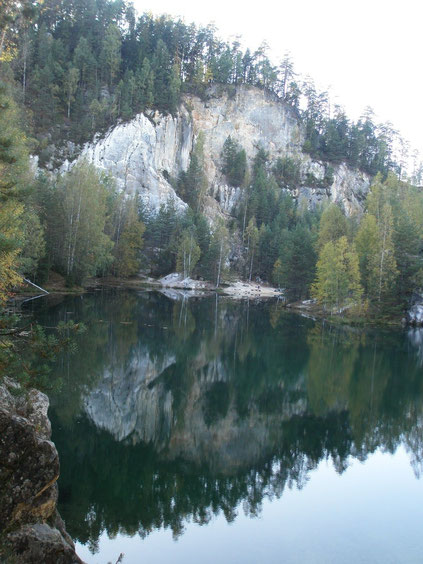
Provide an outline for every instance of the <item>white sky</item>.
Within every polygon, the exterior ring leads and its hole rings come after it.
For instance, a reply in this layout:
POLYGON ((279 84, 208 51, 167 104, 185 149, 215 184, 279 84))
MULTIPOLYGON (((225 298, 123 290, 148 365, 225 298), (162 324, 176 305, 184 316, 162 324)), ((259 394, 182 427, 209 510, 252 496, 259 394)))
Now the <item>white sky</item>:
POLYGON ((378 121, 390 121, 406 140, 423 155, 423 112, 421 107, 423 99, 423 2, 419 0, 403 0, 397 3, 390 0, 301 0, 275 1, 263 0, 237 2, 225 0, 133 0, 138 12, 164 13, 183 17, 187 23, 205 24, 214 22, 221 38, 227 40, 241 34, 243 45, 254 49, 265 39, 269 45, 271 61, 277 64, 287 50, 291 53, 297 72, 311 75, 320 89, 330 88, 332 100, 344 106, 349 116, 355 120, 366 106, 372 106, 378 121))

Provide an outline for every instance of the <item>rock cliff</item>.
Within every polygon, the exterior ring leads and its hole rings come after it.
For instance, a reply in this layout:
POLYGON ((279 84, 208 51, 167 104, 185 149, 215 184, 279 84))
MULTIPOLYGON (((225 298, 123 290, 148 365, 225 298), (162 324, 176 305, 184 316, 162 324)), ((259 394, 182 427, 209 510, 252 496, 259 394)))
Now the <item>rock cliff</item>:
MULTIPOLYGON (((310 207, 327 199, 340 203, 349 215, 360 208, 369 186, 369 178, 359 171, 350 169, 344 164, 334 166, 331 180, 324 182, 328 166, 321 162, 315 161, 301 151, 304 138, 304 132, 296 114, 290 107, 264 91, 244 84, 232 92, 222 88, 209 88, 205 101, 193 95, 186 95, 175 116, 161 114, 157 112, 147 115, 139 114, 132 121, 114 126, 104 137, 96 139, 84 147, 78 159, 86 159, 113 176, 121 189, 131 193, 138 191, 147 209, 154 212, 172 196, 181 210, 187 206, 176 194, 171 182, 183 170, 188 168, 192 149, 201 130, 204 136, 205 170, 209 187, 206 211, 210 218, 219 213, 230 214, 235 208, 242 194, 242 188, 229 186, 221 173, 221 154, 224 142, 229 135, 240 143, 245 150, 250 164, 260 146, 268 152, 270 162, 275 162, 278 157, 291 156, 299 160, 301 181, 292 194, 297 198, 305 197, 310 207)), ((61 170, 67 170, 72 164, 66 160, 61 170)))
POLYGON ((81 564, 82 562, 76 554, 72 540, 66 532, 64 524, 56 509, 58 491, 56 482, 59 475, 59 463, 58 454, 54 444, 50 440, 51 430, 47 412, 49 403, 47 396, 35 390, 26 395, 11 381, 6 380, 0 387, 0 562, 59 564, 81 564))

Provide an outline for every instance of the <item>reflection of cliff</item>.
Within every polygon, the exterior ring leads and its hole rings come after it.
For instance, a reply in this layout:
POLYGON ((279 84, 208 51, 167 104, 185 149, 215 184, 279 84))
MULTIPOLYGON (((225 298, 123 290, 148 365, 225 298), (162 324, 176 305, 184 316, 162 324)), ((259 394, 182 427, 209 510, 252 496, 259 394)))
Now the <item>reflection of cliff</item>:
POLYGON ((412 328, 408 330, 408 337, 411 344, 415 349, 420 362, 420 366, 423 366, 423 328, 412 328))
POLYGON ((176 360, 171 356, 156 360, 151 358, 145 348, 140 348, 133 352, 129 362, 112 370, 107 369, 94 389, 90 391, 83 401, 84 409, 97 427, 109 431, 115 439, 119 441, 131 436, 131 440, 158 443, 168 438, 172 417, 171 394, 160 386, 151 386, 155 379, 176 360))
POLYGON ((238 304, 222 299, 186 300, 175 303, 155 295, 138 301, 130 294, 107 301, 106 316, 102 311, 103 345, 107 353, 97 358, 97 381, 82 399, 83 410, 96 427, 109 431, 116 440, 152 444, 163 461, 181 459, 200 467, 206 466, 212 471, 230 474, 269 458, 284 438, 285 423, 295 417, 315 416, 324 418, 333 413, 347 412, 350 429, 355 441, 355 451, 374 450, 383 442, 392 450, 400 443, 404 428, 412 429, 412 422, 401 417, 409 410, 408 399, 417 388, 421 391, 418 356, 395 348, 398 335, 385 335, 380 339, 369 334, 317 325, 288 315, 277 305, 238 304), (110 324, 104 334, 104 323, 109 314, 110 324), (407 378, 398 379, 400 374, 407 374, 407 378), (393 399, 392 390, 398 391, 393 399))
POLYGON ((234 311, 226 304, 210 304, 218 310, 212 312, 215 326, 204 332, 204 321, 195 316, 186 302, 172 306, 171 320, 165 326, 174 330, 168 341, 168 353, 156 356, 150 353, 150 348, 145 344, 127 349, 122 357, 104 366, 103 374, 82 401, 83 409, 96 427, 110 432, 115 439, 154 444, 163 459, 170 460, 182 458, 199 466, 206 464, 216 471, 227 473, 246 467, 270 455, 281 436, 281 423, 294 415, 305 414, 306 405, 304 392, 298 393, 301 383, 297 374, 292 383, 279 381, 281 377, 275 371, 276 383, 266 382, 267 373, 258 376, 257 367, 265 368, 266 364, 275 365, 276 342, 267 362, 263 363, 256 348, 257 344, 246 324, 248 312, 240 309, 234 311), (243 398, 249 387, 260 388, 257 404, 252 403, 250 397, 243 398), (268 414, 262 407, 268 402, 268 394, 277 400, 277 408, 268 414), (197 328, 202 336, 197 341, 192 337, 197 328))
POLYGON ((252 405, 247 417, 240 417, 234 399, 234 392, 230 382, 218 381, 212 383, 202 380, 197 380, 190 389, 184 404, 183 424, 175 426, 171 434, 165 456, 167 460, 184 459, 198 466, 205 465, 212 471, 227 474, 232 474, 240 469, 247 468, 272 455, 283 434, 282 423, 293 415, 305 413, 305 403, 301 400, 283 405, 278 413, 268 414, 262 413, 257 407, 252 405))
MULTIPOLYGON (((351 455, 363 460, 378 447, 393 453, 401 442, 408 449, 416 473, 420 472, 422 459, 423 383, 420 359, 405 333, 375 334, 323 326, 285 312, 276 304, 237 303, 216 298, 174 303, 153 293, 135 301, 129 294, 130 307, 118 306, 126 295, 98 304, 99 297, 92 297, 91 308, 102 321, 101 338, 105 343, 102 355, 95 355, 88 366, 98 375, 78 387, 81 399, 72 424, 53 427, 63 467, 60 485, 63 514, 72 535, 81 540, 96 540, 102 529, 145 535, 157 527, 170 526, 177 536, 188 518, 203 523, 222 510, 230 521, 241 501, 252 515, 257 513, 264 496, 280 496, 287 485, 303 486, 309 473, 322 459, 331 458, 340 473, 348 466, 351 455)), ((62 418, 59 397, 56 402, 56 417, 62 418)), ((90 351, 89 331, 84 346, 90 351)))
POLYGON ((199 353, 191 358, 188 365, 175 364, 175 356, 171 355, 157 360, 151 358, 146 349, 138 348, 121 368, 107 369, 99 381, 83 400, 83 409, 97 428, 107 430, 117 441, 128 439, 133 443, 152 443, 167 460, 181 457, 201 466, 206 461, 210 467, 223 472, 231 472, 240 467, 244 467, 259 460, 272 451, 281 431, 281 422, 295 414, 304 414, 306 407, 304 399, 290 400, 289 395, 281 402, 277 413, 263 414, 257 406, 252 407, 247 417, 240 418, 233 400, 233 389, 229 381, 232 375, 224 360, 219 358, 209 362, 203 357, 201 346, 199 353), (175 389, 175 379, 180 384, 178 373, 183 377, 183 391, 175 389))

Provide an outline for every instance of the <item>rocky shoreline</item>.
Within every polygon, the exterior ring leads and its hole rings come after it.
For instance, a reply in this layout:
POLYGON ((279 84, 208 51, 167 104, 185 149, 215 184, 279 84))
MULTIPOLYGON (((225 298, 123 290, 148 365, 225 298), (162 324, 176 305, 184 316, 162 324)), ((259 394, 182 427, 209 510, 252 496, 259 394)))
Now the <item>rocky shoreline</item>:
POLYGON ((0 561, 4 563, 84 564, 75 552, 74 543, 66 531, 64 523, 57 510, 58 489, 57 482, 60 469, 58 453, 54 444, 51 440, 51 426, 47 414, 49 401, 46 395, 36 390, 24 391, 12 380, 5 378, 0 385, 0 561))

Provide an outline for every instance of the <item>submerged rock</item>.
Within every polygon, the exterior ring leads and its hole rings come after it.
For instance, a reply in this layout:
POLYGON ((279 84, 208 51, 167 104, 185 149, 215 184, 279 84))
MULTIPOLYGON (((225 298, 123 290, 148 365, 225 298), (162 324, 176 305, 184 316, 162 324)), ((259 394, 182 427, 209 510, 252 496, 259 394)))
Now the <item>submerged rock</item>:
POLYGON ((12 381, 5 379, 4 383, 0 384, 0 528, 1 536, 0 557, 2 562, 37 563, 82 563, 76 554, 73 542, 65 530, 64 524, 56 510, 58 494, 57 481, 59 474, 59 458, 55 446, 51 441, 51 428, 47 413, 49 402, 46 395, 33 389, 27 395, 12 381))

